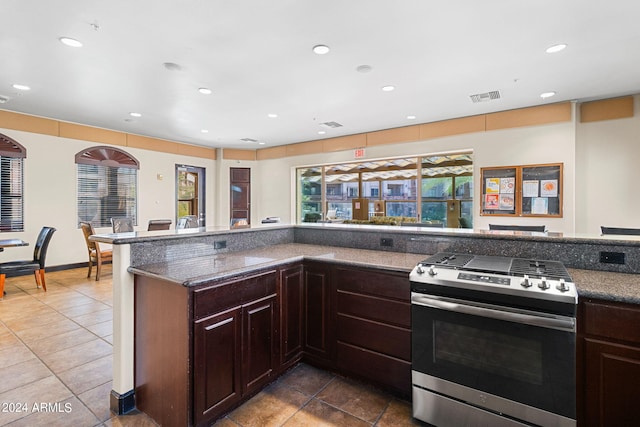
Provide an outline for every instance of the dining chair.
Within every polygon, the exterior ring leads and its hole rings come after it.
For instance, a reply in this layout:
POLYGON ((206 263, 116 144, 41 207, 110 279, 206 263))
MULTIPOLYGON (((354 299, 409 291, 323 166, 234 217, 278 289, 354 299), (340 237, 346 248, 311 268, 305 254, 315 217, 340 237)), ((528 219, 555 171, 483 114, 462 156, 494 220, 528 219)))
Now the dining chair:
POLYGON ((541 232, 546 232, 546 225, 509 225, 493 224, 489 224, 489 230, 497 230, 518 231, 541 232))
POLYGON ((95 233, 92 225, 88 222, 80 222, 88 251, 89 258, 88 267, 88 273, 87 278, 91 277, 92 268, 94 263, 96 264, 96 281, 98 281, 100 277, 101 267, 103 262, 112 261, 112 250, 101 250, 99 243, 89 240, 89 237, 95 233))
POLYGON ((194 215, 189 215, 178 218, 178 222, 176 228, 179 229, 196 228, 199 226, 197 217, 194 215))
POLYGON ((640 229, 635 228, 631 228, 611 227, 601 226, 601 235, 640 235, 640 229))
POLYGON ((112 228, 114 233, 134 232, 133 218, 124 217, 112 217, 111 220, 112 228))
POLYGON ((169 230, 172 222, 172 220, 168 219, 153 219, 148 221, 148 231, 159 230, 169 230))
POLYGON ((36 241, 32 260, 11 261, 0 264, 0 299, 3 298, 5 281, 6 276, 10 277, 20 275, 27 273, 34 273, 37 287, 42 287, 46 293, 45 268, 45 260, 49 244, 52 236, 56 229, 52 227, 45 226, 41 230, 36 241))

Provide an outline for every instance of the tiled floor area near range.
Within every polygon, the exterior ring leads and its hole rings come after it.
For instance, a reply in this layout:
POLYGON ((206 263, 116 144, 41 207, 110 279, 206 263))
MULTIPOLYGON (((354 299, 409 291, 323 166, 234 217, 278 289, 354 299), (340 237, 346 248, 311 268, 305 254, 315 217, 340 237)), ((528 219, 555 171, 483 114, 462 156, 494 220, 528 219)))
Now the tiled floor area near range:
MULTIPOLYGON (((86 278, 86 268, 47 273, 47 292, 36 288, 33 276, 8 278, 5 287, 7 294, 0 303, 0 426, 156 426, 143 412, 117 416, 109 411, 109 394, 112 388, 112 287, 110 266, 105 266, 100 282, 86 278)), ((277 426, 388 426, 419 425, 411 418, 410 404, 374 389, 301 363, 246 403, 215 424, 222 427, 277 426)))

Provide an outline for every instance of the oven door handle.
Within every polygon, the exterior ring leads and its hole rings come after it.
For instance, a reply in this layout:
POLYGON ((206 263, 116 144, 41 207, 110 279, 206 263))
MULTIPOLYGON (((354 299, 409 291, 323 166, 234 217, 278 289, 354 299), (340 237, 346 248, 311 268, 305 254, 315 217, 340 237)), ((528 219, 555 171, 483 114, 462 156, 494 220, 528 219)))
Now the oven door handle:
POLYGON ((463 301, 452 299, 445 300, 428 296, 417 294, 413 294, 411 300, 413 304, 460 313, 478 316, 541 327, 566 331, 575 332, 575 319, 570 317, 549 315, 546 316, 533 314, 530 312, 523 312, 516 309, 503 308, 497 309, 471 304, 467 301, 463 301))

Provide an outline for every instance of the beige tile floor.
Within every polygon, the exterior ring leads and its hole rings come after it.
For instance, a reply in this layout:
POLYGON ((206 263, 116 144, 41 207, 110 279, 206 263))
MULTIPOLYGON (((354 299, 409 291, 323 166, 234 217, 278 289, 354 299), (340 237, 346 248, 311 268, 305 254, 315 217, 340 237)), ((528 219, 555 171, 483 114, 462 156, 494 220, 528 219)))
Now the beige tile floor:
MULTIPOLYGON (((32 276, 8 278, 5 287, 7 294, 0 303, 0 426, 156 426, 154 422, 143 413, 136 412, 121 416, 114 415, 109 408, 112 373, 112 287, 110 266, 106 266, 99 282, 86 278, 86 268, 47 273, 47 292, 37 288, 32 276)), ((409 403, 394 398, 380 391, 301 363, 246 403, 217 422, 218 426, 390 426, 419 425, 411 416, 409 403)))

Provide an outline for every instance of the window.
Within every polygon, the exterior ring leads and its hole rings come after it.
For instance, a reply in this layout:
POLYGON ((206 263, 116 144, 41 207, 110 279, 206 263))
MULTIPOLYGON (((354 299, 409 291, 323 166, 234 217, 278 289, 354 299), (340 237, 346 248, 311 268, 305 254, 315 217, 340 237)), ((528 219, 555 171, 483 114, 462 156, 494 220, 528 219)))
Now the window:
POLYGON ((23 159, 26 158, 26 149, 14 140, 0 133, 0 232, 9 232, 24 231, 23 190, 23 159))
POLYGON ((365 198, 369 205, 369 216, 388 216, 417 218, 416 220, 442 223, 450 227, 458 227, 462 218, 472 222, 473 190, 473 164, 470 152, 407 158, 400 158, 300 168, 297 171, 298 185, 298 222, 313 222, 326 218, 326 212, 332 211, 332 218, 341 219, 352 219, 352 199, 365 198))
POLYGON ((102 146, 84 150, 76 154, 77 174, 77 198, 78 222, 83 221, 91 222, 95 227, 111 227, 110 218, 115 217, 126 217, 132 218, 135 225, 137 221, 137 172, 139 165, 137 160, 124 151, 114 148, 102 146))

